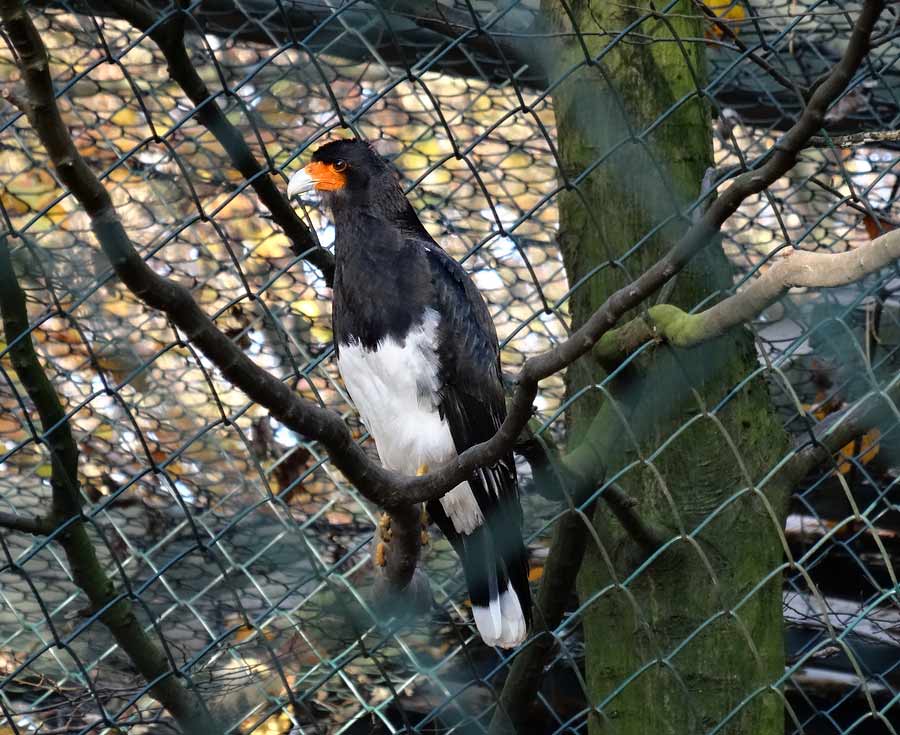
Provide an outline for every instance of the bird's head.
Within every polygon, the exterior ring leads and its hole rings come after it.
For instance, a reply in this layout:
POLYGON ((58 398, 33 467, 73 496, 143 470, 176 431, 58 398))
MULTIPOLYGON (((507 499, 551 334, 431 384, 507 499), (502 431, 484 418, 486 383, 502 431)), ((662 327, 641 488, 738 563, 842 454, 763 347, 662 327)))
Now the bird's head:
POLYGON ((338 140, 323 145, 314 152, 311 162, 291 177, 288 186, 288 197, 315 190, 321 193, 324 201, 332 207, 353 206, 391 210, 406 204, 394 169, 365 141, 355 140, 338 140))

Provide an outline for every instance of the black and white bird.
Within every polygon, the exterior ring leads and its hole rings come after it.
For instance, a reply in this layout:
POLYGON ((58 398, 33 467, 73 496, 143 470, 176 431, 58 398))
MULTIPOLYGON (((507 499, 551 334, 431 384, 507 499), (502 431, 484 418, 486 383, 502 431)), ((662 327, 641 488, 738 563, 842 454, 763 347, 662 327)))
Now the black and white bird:
MULTIPOLYGON (((393 169, 365 141, 339 140, 320 147, 309 164, 290 178, 288 196, 316 189, 334 214, 336 268, 333 292, 333 332, 339 370, 349 393, 374 441, 383 466, 404 474, 418 474, 493 436, 506 414, 496 332, 484 299, 461 266, 430 237, 403 193, 393 169)), ((524 640, 531 615, 527 551, 522 539, 522 519, 514 460, 511 453, 492 466, 483 467, 443 497, 427 504, 427 512, 449 540, 461 559, 478 631, 488 646, 513 647, 524 640)))

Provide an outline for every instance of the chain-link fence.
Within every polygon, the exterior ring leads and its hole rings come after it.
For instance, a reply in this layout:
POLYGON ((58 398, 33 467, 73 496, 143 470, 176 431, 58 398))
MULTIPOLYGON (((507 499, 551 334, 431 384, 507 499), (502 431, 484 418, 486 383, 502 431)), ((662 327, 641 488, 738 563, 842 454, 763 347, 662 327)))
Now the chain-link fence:
MULTIPOLYGON (((82 207, 61 183, 23 109, 30 103, 8 36, 0 69, 6 95, 0 109, 0 210, 13 270, 27 301, 27 331, 0 341, 0 539, 0 732, 58 733, 129 728, 155 732, 174 726, 131 657, 124 654, 81 587, 59 542, 67 528, 29 530, 22 519, 47 517, 54 474, 52 433, 68 424, 80 454, 78 469, 87 535, 107 576, 166 658, 165 667, 232 730, 299 733, 486 732, 515 654, 486 648, 474 632, 456 557, 445 540, 433 537, 422 557, 435 600, 429 613, 388 624, 372 609, 370 545, 378 513, 332 464, 322 444, 287 429, 225 379, 166 315, 145 305, 113 272, 82 207), (65 416, 47 426, 12 359, 15 345, 31 339, 65 416)), ((319 143, 336 135, 364 137, 395 163, 425 227, 470 273, 491 307, 508 373, 564 340, 571 330, 570 296, 585 282, 569 283, 557 240, 561 186, 552 91, 561 83, 530 61, 554 39, 536 2, 385 4, 243 0, 150 5, 149 26, 122 19, 112 3, 33 3, 27 8, 46 46, 63 119, 78 150, 105 185, 133 242, 158 274, 182 283, 238 348, 309 400, 338 412, 375 457, 338 375, 331 346, 330 293, 322 270, 309 263, 301 226, 266 201, 270 171, 279 189, 319 143), (178 17, 194 78, 170 59, 155 33, 178 17)), ((770 569, 782 586, 785 674, 765 683, 781 697, 786 733, 897 732, 900 709, 900 613, 895 565, 900 559, 896 434, 885 422, 858 435, 794 487, 780 534, 786 564, 770 569)), ((843 54, 862 3, 773 0, 695 5, 705 33, 679 42, 703 47, 710 66, 700 91, 713 114, 715 170, 720 177, 769 156, 818 83, 843 54)), ((758 361, 783 425, 800 444, 860 397, 891 385, 900 342, 900 316, 894 267, 839 289, 795 288, 752 321, 758 361)), ((766 271, 786 247, 831 254, 862 247, 894 226, 898 196, 896 137, 871 142, 823 140, 804 149, 796 166, 764 191, 747 198, 722 229, 737 292, 766 271)), ((616 733, 615 693, 598 695, 586 678, 582 623, 590 593, 571 591, 530 711, 531 733, 587 732, 591 712, 616 733)), ((829 135, 895 129, 900 111, 896 7, 887 7, 876 29, 878 41, 825 118, 829 135)), ((569 505, 542 492, 524 459, 519 465, 534 589, 540 586, 554 531, 569 505)), ((567 445, 566 418, 583 393, 567 391, 562 372, 540 383, 532 426, 553 445, 567 445)), ((648 43, 642 24, 686 9, 670 2, 600 34, 605 46, 648 43)), ((324 248, 331 245, 335 229, 313 200, 296 209, 324 248)), ((583 510, 617 483, 611 476, 579 504, 583 510)), ((730 732, 729 717, 704 723, 704 732, 730 732)), ((735 683, 734 713, 753 698, 735 683)), ((686 629, 666 639, 675 647, 698 633, 686 629)), ((771 462, 772 473, 797 454, 793 447, 771 462)), ((625 247, 620 265, 640 251, 640 240, 625 247)), ((630 635, 610 620, 610 637, 630 635)))

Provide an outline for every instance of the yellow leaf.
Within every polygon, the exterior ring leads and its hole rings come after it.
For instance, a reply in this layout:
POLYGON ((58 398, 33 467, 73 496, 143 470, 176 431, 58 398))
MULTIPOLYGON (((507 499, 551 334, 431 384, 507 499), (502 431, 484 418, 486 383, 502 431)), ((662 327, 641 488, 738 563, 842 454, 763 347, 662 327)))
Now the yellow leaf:
POLYGON ((103 423, 94 430, 93 435, 108 442, 112 441, 114 434, 114 430, 111 425, 103 423))
POLYGON ((139 123, 140 120, 138 112, 130 108, 125 107, 120 109, 112 115, 110 119, 113 123, 124 127, 133 126, 139 123))
POLYGON ((263 258, 281 258, 287 256, 289 245, 287 238, 281 233, 273 233, 255 248, 253 255, 263 258))
POLYGON ((124 318, 132 315, 133 311, 132 305, 128 301, 121 298, 117 298, 113 300, 103 302, 103 309, 112 314, 124 318))
MULTIPOLYGON (((236 642, 242 642, 255 635, 257 631, 254 627, 244 624, 237 629, 234 635, 236 642)), ((276 634, 270 627, 259 631, 266 640, 273 640, 276 634)))
POLYGON ((321 310, 319 305, 316 301, 310 300, 298 300, 293 302, 292 308, 307 317, 314 318, 321 314, 321 310))
POLYGON ((314 340, 320 343, 326 344, 332 342, 332 333, 330 329, 323 327, 311 327, 310 333, 314 340))
MULTIPOLYGON (((738 24, 746 18, 746 12, 740 0, 704 0, 705 5, 721 20, 736 24, 730 27, 734 34, 738 32, 738 24)), ((717 25, 713 24, 711 28, 707 31, 707 37, 722 38, 726 33, 717 25)))
POLYGON ((27 214, 31 209, 27 202, 10 192, 3 190, 0 193, 0 202, 8 213, 13 216, 27 214))
MULTIPOLYGON (((858 445, 856 441, 849 443, 840 449, 839 455, 849 460, 858 454, 860 463, 865 465, 877 456, 880 450, 880 431, 876 428, 863 435, 858 445)), ((838 470, 841 474, 845 475, 849 473, 852 467, 852 463, 848 461, 843 461, 838 466, 838 470)))

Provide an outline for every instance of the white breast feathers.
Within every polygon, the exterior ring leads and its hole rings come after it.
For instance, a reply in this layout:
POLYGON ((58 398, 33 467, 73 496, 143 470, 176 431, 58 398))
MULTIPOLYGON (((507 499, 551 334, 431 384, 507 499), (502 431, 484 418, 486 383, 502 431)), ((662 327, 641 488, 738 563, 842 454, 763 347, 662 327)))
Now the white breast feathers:
MULTIPOLYGON (((415 474, 420 465, 436 466, 456 455, 456 450, 448 424, 441 417, 438 410, 440 380, 437 344, 440 315, 432 309, 426 309, 424 319, 401 340, 389 337, 381 341, 374 350, 366 350, 358 341, 340 345, 338 365, 347 389, 376 445, 381 462, 386 468, 410 475, 415 474)), ((440 500, 458 532, 469 533, 484 520, 467 483, 462 483, 440 500)))

